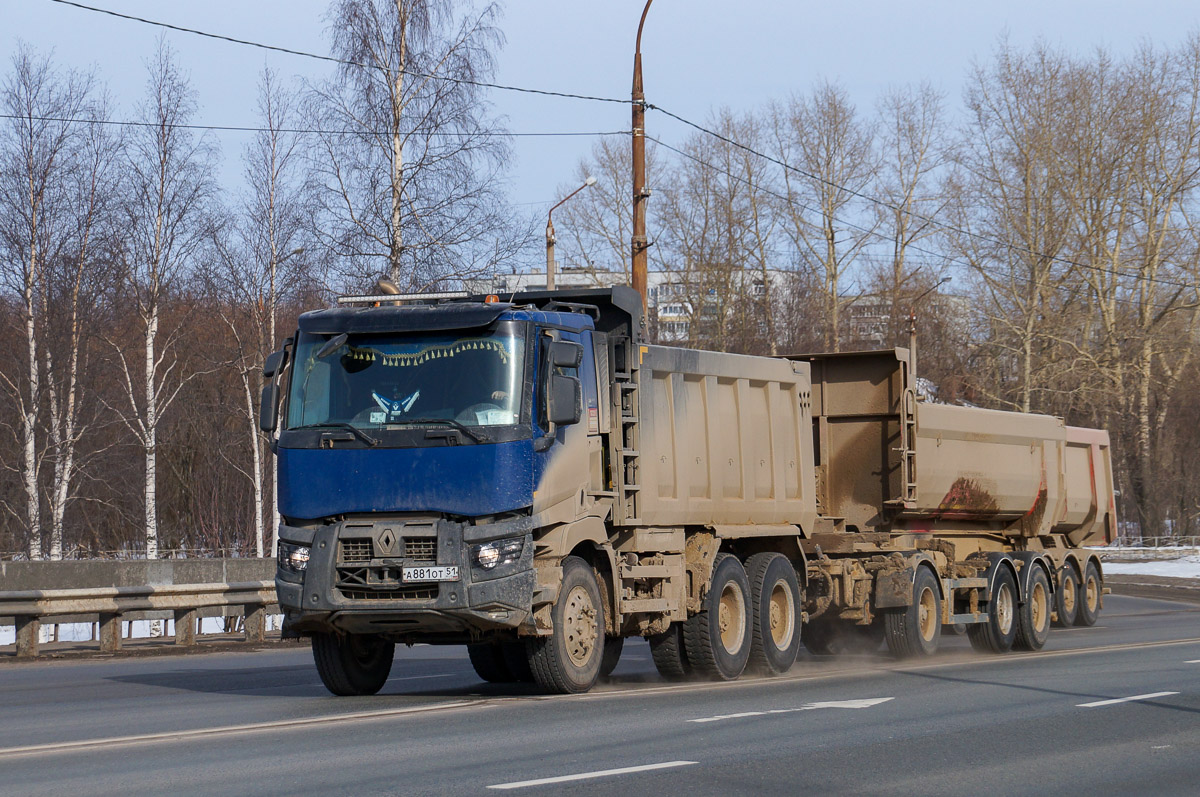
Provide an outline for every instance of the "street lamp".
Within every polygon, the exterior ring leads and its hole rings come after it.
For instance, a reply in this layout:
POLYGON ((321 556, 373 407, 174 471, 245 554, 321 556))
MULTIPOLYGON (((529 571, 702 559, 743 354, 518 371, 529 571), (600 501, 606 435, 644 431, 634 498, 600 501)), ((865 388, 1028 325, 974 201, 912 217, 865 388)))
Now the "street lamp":
POLYGON ((597 182, 593 176, 588 176, 582 185, 577 188, 556 204, 549 209, 546 231, 546 269, 547 281, 546 286, 547 290, 555 290, 555 254, 554 249, 556 238, 552 220, 552 212, 581 191, 597 182))
POLYGON ((946 276, 918 296, 910 303, 909 322, 909 350, 910 370, 915 386, 917 357, 917 323, 916 307, 923 298, 941 286, 951 281, 952 277, 946 276))
POLYGON ((645 202, 651 193, 645 186, 645 101, 642 82, 641 55, 641 38, 644 25, 652 0, 647 0, 639 23, 635 47, 633 82, 631 99, 632 111, 632 156, 633 230, 631 240, 632 271, 631 276, 632 287, 641 294, 644 315, 647 305, 647 260, 646 211, 645 202))

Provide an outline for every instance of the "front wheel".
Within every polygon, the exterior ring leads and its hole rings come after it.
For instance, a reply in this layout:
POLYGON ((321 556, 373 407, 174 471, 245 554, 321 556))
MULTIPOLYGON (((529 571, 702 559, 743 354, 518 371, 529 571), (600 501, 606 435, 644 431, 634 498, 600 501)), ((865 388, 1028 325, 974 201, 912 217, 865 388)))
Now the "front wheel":
POLYGON ((312 638, 312 647, 315 663, 322 682, 331 693, 341 696, 371 695, 377 693, 385 683, 392 667, 395 644, 375 634, 340 634, 327 632, 315 634, 312 638))
POLYGON ((604 654, 605 630, 604 608, 595 572, 581 557, 569 556, 562 561, 562 580, 558 598, 551 610, 553 633, 550 637, 530 638, 527 643, 528 660, 535 682, 545 690, 557 693, 581 693, 590 690, 599 678, 604 654))

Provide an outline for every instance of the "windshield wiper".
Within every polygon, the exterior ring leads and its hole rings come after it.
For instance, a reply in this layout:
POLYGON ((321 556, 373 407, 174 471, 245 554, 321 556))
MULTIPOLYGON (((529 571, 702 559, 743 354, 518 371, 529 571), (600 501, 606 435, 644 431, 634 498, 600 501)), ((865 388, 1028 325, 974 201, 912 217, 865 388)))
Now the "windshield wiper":
POLYGON ((329 422, 312 423, 297 427, 294 429, 327 428, 338 428, 345 429, 350 431, 370 446, 376 446, 380 441, 348 422, 329 421, 329 422))
POLYGON ((477 442, 486 442, 490 440, 486 435, 474 432, 468 427, 461 423, 452 419, 438 418, 405 418, 398 421, 392 420, 388 423, 415 424, 435 424, 448 425, 453 427, 470 437, 477 442))

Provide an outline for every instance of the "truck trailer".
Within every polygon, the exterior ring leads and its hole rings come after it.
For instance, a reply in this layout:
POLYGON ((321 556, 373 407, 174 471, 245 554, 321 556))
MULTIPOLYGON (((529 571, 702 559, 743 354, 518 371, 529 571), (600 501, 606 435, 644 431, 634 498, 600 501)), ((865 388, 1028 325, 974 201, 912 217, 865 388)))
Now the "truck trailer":
POLYGON ((349 297, 341 306, 304 313, 292 338, 266 360, 261 422, 277 453, 280 524, 276 584, 287 635, 311 637, 315 664, 327 689, 338 695, 375 694, 389 676, 396 643, 466 644, 477 675, 490 682, 531 681, 550 693, 584 692, 616 667, 625 637, 647 637, 656 667, 665 678, 737 679, 745 672, 780 675, 793 665, 802 644, 817 655, 885 646, 896 657, 930 656, 946 627, 964 628, 974 649, 995 653, 1043 648, 1052 625, 1095 624, 1103 599, 1102 564, 1085 546, 1114 539, 1115 510, 1108 434, 1045 416, 934 403, 919 396, 906 350, 764 357, 647 344, 640 295, 627 287, 486 295, 349 297))

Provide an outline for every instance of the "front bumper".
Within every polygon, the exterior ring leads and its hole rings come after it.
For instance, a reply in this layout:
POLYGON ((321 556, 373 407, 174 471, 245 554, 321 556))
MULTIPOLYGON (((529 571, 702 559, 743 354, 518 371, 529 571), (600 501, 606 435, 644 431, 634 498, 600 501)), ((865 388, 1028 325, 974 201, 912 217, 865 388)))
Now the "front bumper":
POLYGON ((310 547, 310 557, 305 571, 298 573, 279 566, 275 574, 278 599, 289 629, 301 633, 336 630, 353 633, 381 633, 400 641, 475 639, 491 631, 515 628, 528 618, 535 584, 531 519, 522 518, 477 526, 429 516, 372 516, 312 527, 280 526, 280 541, 310 547), (473 562, 469 549, 482 541, 521 538, 525 541, 518 560, 486 570, 473 562), (459 581, 405 583, 400 576, 403 566, 458 566, 459 581))

